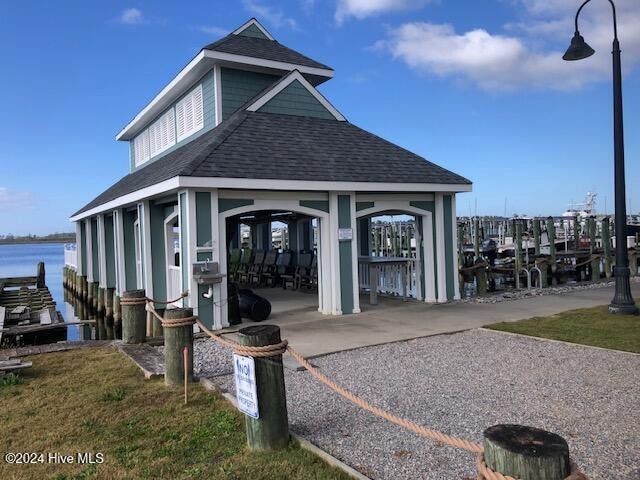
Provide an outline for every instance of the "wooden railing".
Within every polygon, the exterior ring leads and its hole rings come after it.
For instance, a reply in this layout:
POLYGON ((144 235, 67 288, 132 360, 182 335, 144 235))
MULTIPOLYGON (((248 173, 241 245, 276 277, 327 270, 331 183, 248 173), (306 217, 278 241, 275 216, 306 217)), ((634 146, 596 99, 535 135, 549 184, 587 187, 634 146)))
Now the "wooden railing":
MULTIPOLYGON (((406 258, 400 260, 387 263, 380 263, 375 266, 379 269, 378 292, 383 294, 395 296, 405 296, 404 288, 406 284, 406 296, 416 298, 417 287, 416 268, 416 258, 406 258)), ((359 263, 359 284, 360 290, 369 290, 372 288, 370 280, 370 263, 361 260, 359 263)), ((379 257, 382 259, 386 257, 379 257)))

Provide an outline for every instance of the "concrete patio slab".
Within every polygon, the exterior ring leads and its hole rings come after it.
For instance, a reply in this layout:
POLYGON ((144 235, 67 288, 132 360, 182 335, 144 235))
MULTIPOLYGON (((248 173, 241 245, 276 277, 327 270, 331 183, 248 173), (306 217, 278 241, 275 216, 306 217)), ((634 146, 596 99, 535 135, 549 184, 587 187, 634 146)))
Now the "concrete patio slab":
MULTIPOLYGON (((456 302, 436 305, 390 298, 381 298, 378 306, 367 305, 368 296, 363 296, 361 300, 362 313, 357 315, 327 316, 308 306, 292 310, 281 309, 274 303, 276 313, 266 322, 278 325, 282 328, 282 337, 288 339, 290 343, 307 358, 363 347, 401 341, 433 335, 451 333, 474 328, 501 321, 515 321, 536 316, 552 315, 568 310, 608 304, 613 296, 613 287, 607 287, 598 289, 577 291, 563 294, 534 297, 492 304, 456 302)), ((640 284, 633 283, 632 288, 635 298, 640 297, 640 284)), ((288 295, 308 295, 280 290, 288 295)), ((310 293, 311 300, 315 301, 316 297, 310 293)), ((252 323, 243 321, 243 326, 252 323)))

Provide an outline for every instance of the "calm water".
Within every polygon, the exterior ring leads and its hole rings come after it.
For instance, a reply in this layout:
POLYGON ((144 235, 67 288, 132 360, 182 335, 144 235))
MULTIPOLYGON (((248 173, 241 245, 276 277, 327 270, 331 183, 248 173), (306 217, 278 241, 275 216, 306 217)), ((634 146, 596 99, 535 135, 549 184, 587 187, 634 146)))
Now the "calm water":
MULTIPOLYGON (((37 263, 41 261, 45 263, 46 283, 56 303, 57 308, 62 314, 66 321, 74 321, 73 308, 64 302, 63 281, 62 271, 64 264, 64 243, 51 243, 49 244, 34 244, 0 245, 0 277, 32 276, 36 274, 37 263)), ((79 338, 79 329, 75 327, 68 327, 68 340, 75 340, 79 338)))

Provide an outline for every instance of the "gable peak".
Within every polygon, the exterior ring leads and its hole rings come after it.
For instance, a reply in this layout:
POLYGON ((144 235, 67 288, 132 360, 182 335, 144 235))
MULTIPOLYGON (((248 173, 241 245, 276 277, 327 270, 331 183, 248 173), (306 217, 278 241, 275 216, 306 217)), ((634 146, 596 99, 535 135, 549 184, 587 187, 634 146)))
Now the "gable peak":
POLYGON ((232 32, 233 35, 240 35, 253 37, 262 38, 270 40, 276 40, 256 18, 252 18, 232 32))

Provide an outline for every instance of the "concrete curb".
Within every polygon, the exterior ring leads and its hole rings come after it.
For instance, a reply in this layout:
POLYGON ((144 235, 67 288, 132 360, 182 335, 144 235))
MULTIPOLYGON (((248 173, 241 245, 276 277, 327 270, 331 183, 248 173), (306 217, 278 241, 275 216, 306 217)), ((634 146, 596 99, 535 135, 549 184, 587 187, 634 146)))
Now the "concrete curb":
POLYGON ((636 356, 640 356, 639 353, 601 347, 576 343, 559 340, 540 337, 530 335, 491 329, 484 327, 477 328, 477 330, 519 337, 522 337, 539 341, 562 344, 574 347, 580 347, 599 350, 610 352, 626 354, 636 356))
MULTIPOLYGON (((291 437, 295 439, 299 443, 300 447, 318 456, 331 466, 338 468, 351 477, 357 480, 371 480, 371 479, 320 448, 301 436, 291 433, 291 437)), ((230 393, 222 389, 210 379, 203 377, 199 379, 200 384, 207 390, 215 392, 221 395, 237 409, 237 402, 235 397, 230 393)))

